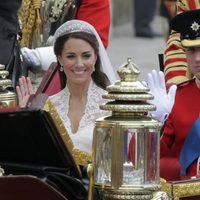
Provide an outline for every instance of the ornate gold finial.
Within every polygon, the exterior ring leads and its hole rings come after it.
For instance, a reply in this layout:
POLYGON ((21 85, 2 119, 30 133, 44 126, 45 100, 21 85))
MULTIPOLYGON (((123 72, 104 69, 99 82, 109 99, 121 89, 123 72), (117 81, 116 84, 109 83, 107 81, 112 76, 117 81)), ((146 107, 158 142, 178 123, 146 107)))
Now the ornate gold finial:
POLYGON ((15 93, 10 91, 6 90, 7 88, 12 86, 12 82, 11 80, 6 78, 9 74, 10 73, 6 70, 5 69, 5 65, 0 64, 0 107, 15 107, 17 103, 16 102, 16 97, 15 93))
POLYGON ((2 177, 3 176, 5 172, 3 168, 0 166, 0 177, 2 177))
POLYGON ((147 100, 153 99, 153 96, 149 93, 149 89, 148 87, 137 80, 140 73, 139 69, 136 64, 132 64, 131 58, 128 58, 126 63, 120 67, 117 71, 121 79, 121 80, 117 81, 113 84, 107 87, 107 93, 101 96, 104 97, 102 98, 113 100, 113 101, 107 103, 100 106, 101 110, 109 110, 113 111, 113 115, 137 115, 144 116, 149 111, 155 110, 156 109, 155 105, 154 105, 147 103, 147 100))
POLYGON ((127 63, 123 64, 125 65, 120 66, 118 70, 117 71, 118 74, 122 82, 123 81, 136 81, 140 73, 138 66, 134 63, 133 63, 131 58, 129 56, 127 59, 127 63))
POLYGON ((0 88, 1 90, 5 90, 7 88, 12 86, 12 84, 11 80, 5 78, 9 75, 9 72, 5 70, 5 65, 0 64, 0 88))

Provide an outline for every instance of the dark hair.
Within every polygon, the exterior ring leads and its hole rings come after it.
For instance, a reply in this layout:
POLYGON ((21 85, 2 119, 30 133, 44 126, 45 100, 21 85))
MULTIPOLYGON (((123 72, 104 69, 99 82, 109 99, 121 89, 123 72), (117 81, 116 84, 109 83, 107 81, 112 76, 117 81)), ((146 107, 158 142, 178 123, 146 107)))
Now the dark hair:
MULTIPOLYGON (((65 42, 69 40, 70 38, 74 38, 81 39, 89 43, 93 48, 97 56, 97 60, 95 64, 95 71, 91 74, 92 78, 96 85, 102 88, 102 89, 106 89, 106 88, 110 83, 110 82, 107 76, 104 72, 101 71, 101 65, 99 55, 99 45, 97 40, 95 36, 89 33, 83 32, 73 32, 75 33, 70 33, 59 37, 59 38, 56 39, 54 46, 54 52, 56 56, 57 57, 61 55, 64 47, 65 42)), ((63 89, 66 85, 66 75, 62 72, 58 71, 60 72, 61 84, 61 85, 63 89)), ((59 67, 60 67, 60 63, 58 62, 59 67)))

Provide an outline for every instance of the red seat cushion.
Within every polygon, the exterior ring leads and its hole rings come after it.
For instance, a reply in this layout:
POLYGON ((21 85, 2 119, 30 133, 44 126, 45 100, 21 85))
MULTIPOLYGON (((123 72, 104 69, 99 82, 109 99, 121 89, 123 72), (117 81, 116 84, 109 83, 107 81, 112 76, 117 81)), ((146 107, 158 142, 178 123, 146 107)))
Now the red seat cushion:
POLYGON ((44 93, 48 95, 49 96, 53 95, 57 93, 61 90, 61 83, 59 74, 58 67, 57 63, 53 62, 55 63, 52 63, 44 75, 44 76, 36 92, 36 96, 41 93, 44 93))
POLYGON ((61 86, 60 79, 58 71, 57 71, 49 84, 45 92, 43 93, 45 93, 49 96, 53 95, 57 93, 61 90, 61 86))
POLYGON ((0 107, 0 112, 4 112, 15 111, 19 109, 18 107, 0 107))

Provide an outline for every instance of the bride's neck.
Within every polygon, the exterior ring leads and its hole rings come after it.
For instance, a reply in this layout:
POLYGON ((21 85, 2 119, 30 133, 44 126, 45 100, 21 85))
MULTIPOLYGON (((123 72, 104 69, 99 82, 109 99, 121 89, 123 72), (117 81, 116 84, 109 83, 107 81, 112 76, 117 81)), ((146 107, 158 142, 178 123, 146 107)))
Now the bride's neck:
POLYGON ((69 90, 71 98, 85 98, 83 97, 87 96, 87 92, 90 84, 90 81, 86 82, 88 83, 82 84, 75 84, 67 83, 67 86, 69 90))

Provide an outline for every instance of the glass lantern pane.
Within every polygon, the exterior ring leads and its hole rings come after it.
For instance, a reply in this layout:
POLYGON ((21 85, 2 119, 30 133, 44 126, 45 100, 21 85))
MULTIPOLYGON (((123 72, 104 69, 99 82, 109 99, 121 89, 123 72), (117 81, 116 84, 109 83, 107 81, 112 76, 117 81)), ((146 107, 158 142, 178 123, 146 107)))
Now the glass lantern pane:
POLYGON ((143 129, 124 129, 124 151, 123 158, 124 156, 123 167, 123 185, 139 185, 144 183, 144 152, 145 140, 144 133, 143 129))
POLYGON ((111 128, 96 128, 96 167, 96 172, 94 175, 94 177, 95 183, 104 184, 111 184, 111 128))
POLYGON ((146 183, 151 184, 158 184, 159 182, 159 173, 160 175, 159 168, 159 142, 160 138, 158 133, 156 133, 154 129, 149 129, 148 132, 147 149, 147 170, 146 179, 146 183))
POLYGON ((124 157, 123 166, 123 185, 137 185, 144 184, 146 185, 159 184, 159 178, 160 174, 159 169, 159 139, 160 141, 159 133, 152 129, 148 129, 130 128, 128 129, 124 129, 124 148, 123 159, 124 157))

